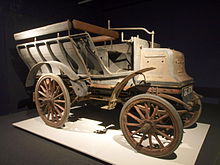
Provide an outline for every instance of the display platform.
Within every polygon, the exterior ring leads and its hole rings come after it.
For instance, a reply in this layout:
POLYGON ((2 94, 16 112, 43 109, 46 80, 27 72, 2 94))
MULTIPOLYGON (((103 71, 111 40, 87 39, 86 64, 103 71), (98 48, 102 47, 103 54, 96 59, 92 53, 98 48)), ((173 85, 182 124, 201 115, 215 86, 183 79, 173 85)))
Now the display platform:
POLYGON ((72 122, 67 122, 63 129, 58 129, 50 127, 44 124, 40 117, 36 117, 30 119, 14 123, 13 125, 20 128, 43 137, 47 139, 58 143, 73 149, 87 154, 104 161, 112 164, 123 165, 132 165, 136 164, 140 165, 149 164, 177 165, 194 165, 204 140, 209 129, 210 125, 201 123, 197 123, 197 127, 190 129, 184 129, 183 141, 172 157, 164 159, 147 156, 136 152, 127 142, 122 135, 121 130, 109 129, 106 134, 98 134, 92 133, 96 130, 103 129, 104 127, 99 125, 103 122, 84 118, 80 118, 79 120, 72 122))

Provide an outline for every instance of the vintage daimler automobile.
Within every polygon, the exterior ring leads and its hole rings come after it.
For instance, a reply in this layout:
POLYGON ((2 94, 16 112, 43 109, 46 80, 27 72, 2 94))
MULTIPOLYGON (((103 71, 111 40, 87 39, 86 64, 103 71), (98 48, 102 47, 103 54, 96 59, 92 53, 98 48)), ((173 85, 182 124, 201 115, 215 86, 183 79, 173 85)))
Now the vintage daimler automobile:
POLYGON ((120 114, 120 127, 126 140, 137 152, 156 157, 162 157, 170 155, 177 149, 181 142, 183 135, 183 128, 189 127, 196 123, 201 113, 201 104, 200 97, 193 89, 194 80, 185 72, 184 56, 181 52, 166 48, 160 48, 158 44, 154 43, 154 33, 142 28, 111 28, 109 23, 109 28, 104 28, 76 20, 68 20, 63 22, 29 30, 14 34, 14 38, 18 43, 16 47, 19 55, 30 69, 26 82, 26 87, 35 86, 35 90, 33 96, 37 110, 42 119, 47 125, 58 128, 63 126, 69 116, 71 106, 76 103, 87 100, 95 100, 106 103, 102 108, 108 110, 113 110, 118 102, 123 104, 120 114), (142 39, 138 36, 133 36, 128 40, 124 40, 124 31, 137 30, 143 30, 151 36, 150 41, 142 39))

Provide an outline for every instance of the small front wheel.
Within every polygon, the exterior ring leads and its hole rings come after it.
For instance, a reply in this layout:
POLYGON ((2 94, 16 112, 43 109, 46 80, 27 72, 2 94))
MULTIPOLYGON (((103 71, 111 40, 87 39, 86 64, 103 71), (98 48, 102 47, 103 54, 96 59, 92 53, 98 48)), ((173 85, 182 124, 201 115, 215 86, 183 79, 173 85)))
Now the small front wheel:
POLYGON ((62 127, 68 118, 69 117, 70 107, 70 98, 69 93, 61 78, 59 76, 52 74, 46 74, 42 76, 41 76, 36 84, 34 96, 35 98, 35 102, 38 113, 44 122, 48 125, 54 127, 62 127))
POLYGON ((120 118, 120 126, 122 130, 123 134, 125 138, 128 142, 135 150, 139 152, 150 156, 159 157, 164 157, 172 154, 177 148, 180 144, 182 139, 183 133, 183 125, 181 120, 178 114, 173 106, 168 102, 162 98, 158 96, 150 94, 141 94, 132 98, 125 103, 121 111, 120 118))

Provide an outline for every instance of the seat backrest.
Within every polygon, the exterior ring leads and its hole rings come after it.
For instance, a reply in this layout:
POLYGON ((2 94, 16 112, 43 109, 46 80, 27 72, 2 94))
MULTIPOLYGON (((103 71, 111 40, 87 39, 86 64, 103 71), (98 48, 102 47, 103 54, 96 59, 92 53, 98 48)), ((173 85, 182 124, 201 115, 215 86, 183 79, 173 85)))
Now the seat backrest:
MULTIPOLYGON (((110 73, 106 68, 102 62, 98 57, 92 39, 88 33, 79 34, 75 35, 70 35, 70 29, 84 30, 93 33, 101 35, 110 37, 111 39, 115 39, 119 37, 118 32, 83 22, 76 20, 70 21, 68 20, 63 22, 45 26, 43 27, 37 28, 14 34, 15 41, 22 41, 23 44, 17 44, 17 50, 19 54, 23 60, 30 69, 36 64, 40 62, 47 61, 58 61, 73 69, 77 73, 81 74, 88 73, 87 67, 89 69, 91 74, 108 74, 110 73), (64 31, 66 35, 63 35, 64 31), (62 33, 62 37, 59 35, 62 33), (32 42, 29 41, 32 40, 32 42)), ((60 71, 50 66, 43 66, 38 74, 50 72, 57 73, 60 71)))
POLYGON ((133 68, 133 60, 132 47, 132 43, 124 43, 120 44, 116 44, 100 46, 97 46, 97 50, 100 57, 110 71, 114 73, 114 72, 119 71, 128 70, 132 70, 133 68))

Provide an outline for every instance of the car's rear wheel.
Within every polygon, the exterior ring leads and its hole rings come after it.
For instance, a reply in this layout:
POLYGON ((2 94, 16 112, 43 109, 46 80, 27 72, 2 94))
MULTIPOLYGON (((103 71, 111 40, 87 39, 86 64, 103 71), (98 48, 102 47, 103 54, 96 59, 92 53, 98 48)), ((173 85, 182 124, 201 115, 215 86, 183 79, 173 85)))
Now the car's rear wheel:
POLYGON ((38 113, 44 122, 48 125, 54 127, 62 127, 68 118, 69 117, 70 107, 70 98, 69 93, 61 78, 59 76, 52 74, 46 74, 42 76, 41 76, 37 82, 34 95, 35 97, 35 102, 38 113))

